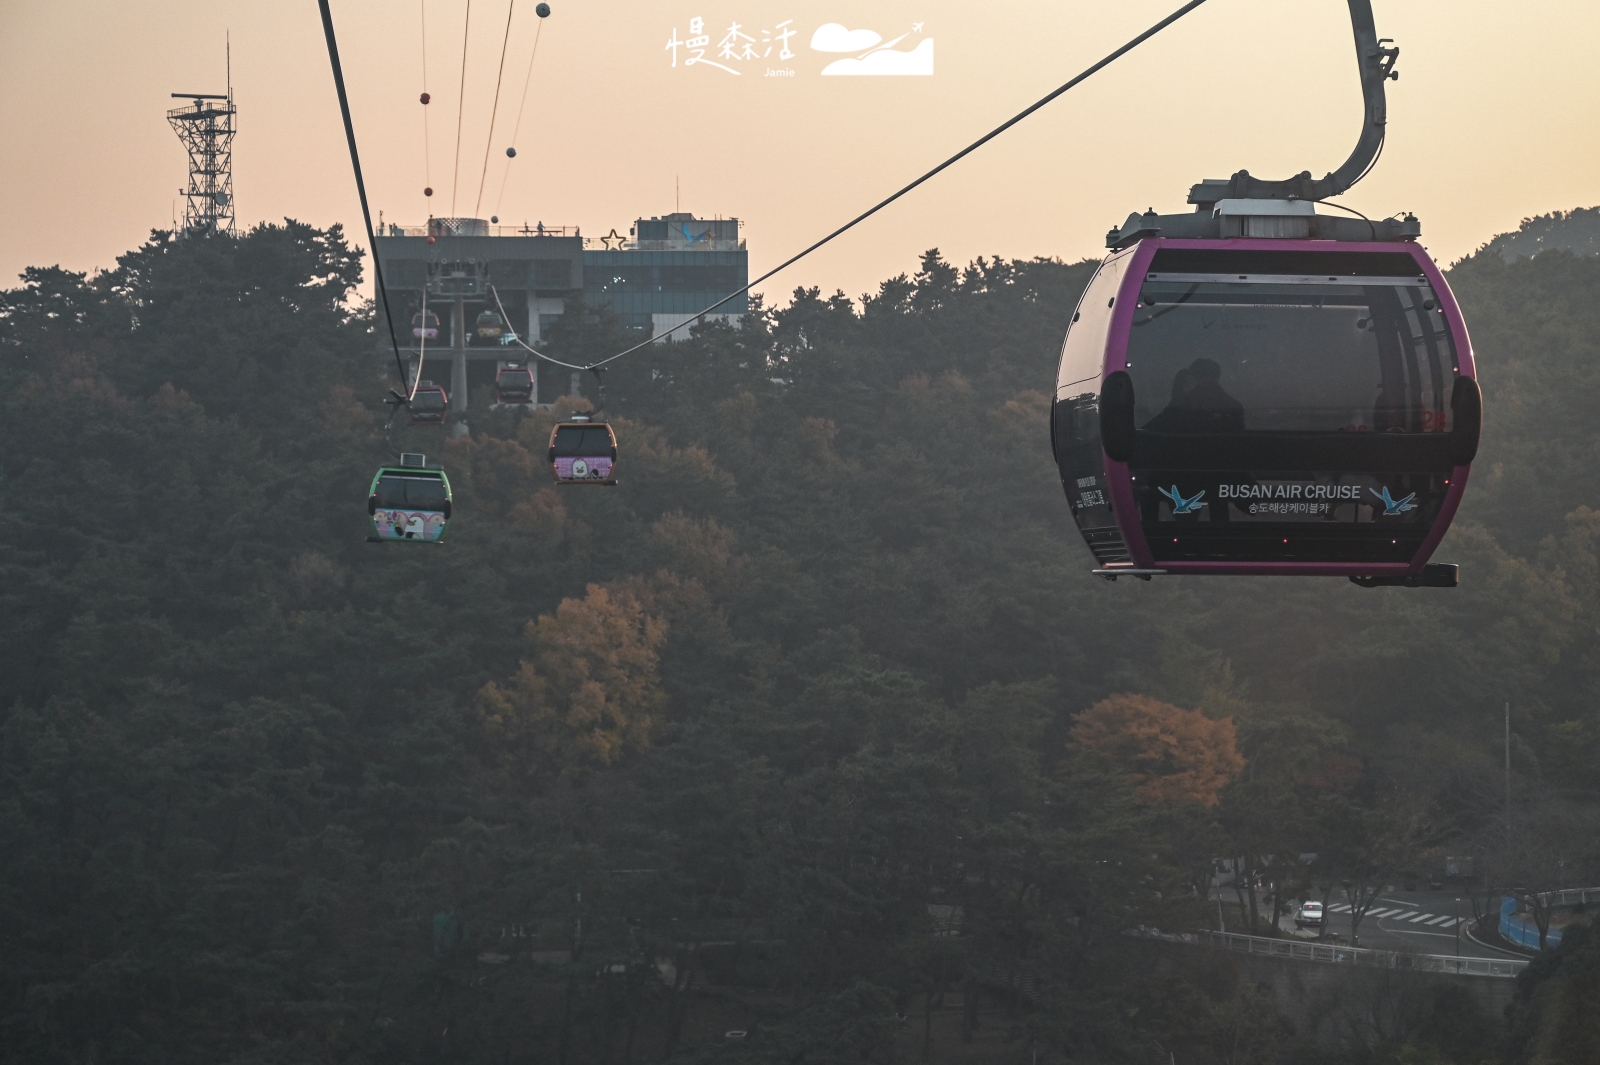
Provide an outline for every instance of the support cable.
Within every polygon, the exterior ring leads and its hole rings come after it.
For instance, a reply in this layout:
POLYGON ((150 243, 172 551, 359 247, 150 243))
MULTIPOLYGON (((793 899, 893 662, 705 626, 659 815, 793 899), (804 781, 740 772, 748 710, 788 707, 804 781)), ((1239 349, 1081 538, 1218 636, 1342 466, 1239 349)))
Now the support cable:
POLYGON ((466 72, 467 50, 470 28, 470 12, 471 0, 467 0, 464 24, 460 82, 458 94, 458 125, 456 141, 452 187, 452 201, 451 216, 456 217, 456 202, 459 177, 459 158, 464 108, 464 91, 466 72))
POLYGON ((385 444, 389 451, 398 458, 399 452, 393 441, 392 434, 394 423, 402 407, 409 409, 411 403, 415 398, 425 366, 428 306, 427 302, 428 290, 426 285, 423 290, 421 309, 421 323, 418 339, 419 349, 416 370, 408 388, 402 379, 402 387, 406 388, 406 394, 402 396, 399 392, 391 388, 389 394, 392 398, 384 401, 393 408, 384 426, 385 444))
MULTIPOLYGON (((582 366, 556 360, 537 351, 517 337, 517 345, 544 360, 567 368, 595 372, 601 367, 653 344, 737 297, 828 243, 929 180, 1023 120, 1203 4, 1207 0, 1192 0, 1112 52, 1033 104, 875 205, 754 280, 691 316, 683 322, 607 358, 582 366)), ((318 0, 322 11, 354 165, 369 234, 371 225, 355 147, 355 140, 337 57, 327 0, 318 0)), ((496 289, 490 286, 504 321, 505 313, 496 289)), ((463 64, 463 86, 465 73, 465 43, 464 39, 463 64)), ((398 366, 399 358, 397 342, 395 352, 398 366)), ((393 340, 393 320, 389 324, 393 340)))
MULTIPOLYGON (((1354 214, 1368 223, 1372 240, 1378 240, 1375 225, 1371 219, 1360 212, 1340 204, 1334 203, 1328 197, 1313 202, 1318 203, 1354 214)), ((1382 154, 1386 143, 1386 126, 1379 141, 1377 150, 1366 167, 1351 183, 1352 187, 1366 177, 1376 165, 1382 154)))
POLYGON ((1386 125, 1380 138, 1378 148, 1372 159, 1351 184, 1352 186, 1365 178, 1375 167, 1380 159, 1386 144, 1386 125))
POLYGON ((419 0, 421 28, 422 63, 422 90, 425 145, 425 188, 431 197, 431 144, 429 128, 429 113, 427 103, 430 99, 428 91, 426 29, 426 0, 419 0))
POLYGON ((474 218, 479 214, 493 137, 506 55, 509 42, 509 34, 512 22, 515 0, 510 0, 508 7, 508 15, 504 35, 489 129, 486 143, 483 166, 480 175, 480 185, 475 203, 474 218))
POLYGON ((419 342, 419 348, 416 373, 405 400, 407 405, 414 400, 421 380, 421 375, 424 370, 428 322, 428 305, 427 301, 428 289, 425 284, 423 291, 421 307, 421 324, 419 342))
MULTIPOLYGON (((601 363, 590 366, 568 363, 554 358, 530 346, 522 340, 521 336, 514 336, 515 343, 531 354, 540 359, 558 366, 577 371, 591 371, 601 363)), ((501 315, 502 321, 509 325, 510 320, 500 300, 497 289, 491 284, 490 289, 501 315)))
POLYGON ((593 369, 645 348, 729 302, 823 246, 897 200, 1023 120, 1207 1, 1191 0, 1180 8, 1016 115, 886 198, 748 284, 689 317, 683 322, 583 369, 593 369))
POLYGON ((318 0, 334 78, 371 253, 377 291, 390 337, 400 381, 404 386, 407 377, 399 351, 397 338, 381 269, 372 221, 359 158, 354 130, 328 0, 318 0))
POLYGON ((1368 223, 1371 240, 1375 241, 1378 239, 1374 222, 1371 218, 1354 209, 1331 201, 1326 199, 1313 202, 1353 214, 1368 223))
MULTIPOLYGON (((525 109, 528 90, 535 63, 543 25, 545 20, 541 18, 537 25, 535 39, 525 79, 524 88, 511 142, 512 148, 516 145, 520 132, 520 127, 525 109)), ((502 181, 502 185, 498 195, 493 213, 498 215, 508 180, 511 167, 514 157, 508 157, 502 181)))

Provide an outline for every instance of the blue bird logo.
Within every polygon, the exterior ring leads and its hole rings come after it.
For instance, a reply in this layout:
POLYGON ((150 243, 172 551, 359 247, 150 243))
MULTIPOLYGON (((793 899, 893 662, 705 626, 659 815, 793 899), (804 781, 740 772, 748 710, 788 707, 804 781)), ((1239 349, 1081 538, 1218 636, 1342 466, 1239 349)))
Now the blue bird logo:
POLYGON ((1202 490, 1191 498, 1185 499, 1175 484, 1170 490, 1158 487, 1158 491, 1172 502, 1174 516, 1180 516, 1196 512, 1200 508, 1204 507, 1208 504, 1200 500, 1206 492, 1202 490))
POLYGON ((1381 494, 1369 488, 1369 492, 1380 498, 1384 505, 1384 516, 1397 516, 1403 513, 1416 508, 1417 504, 1413 502, 1417 493, 1413 492, 1398 500, 1391 497, 1390 492, 1387 486, 1383 486, 1381 494))

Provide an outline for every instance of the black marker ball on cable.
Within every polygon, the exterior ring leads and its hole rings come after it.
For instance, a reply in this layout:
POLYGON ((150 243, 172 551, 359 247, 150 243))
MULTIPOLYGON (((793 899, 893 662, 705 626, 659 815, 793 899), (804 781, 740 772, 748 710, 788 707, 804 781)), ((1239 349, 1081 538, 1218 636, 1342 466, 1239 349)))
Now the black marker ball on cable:
POLYGON ((536 8, 537 15, 541 18, 545 18, 550 15, 551 9, 548 3, 539 3, 536 8))
POLYGON ((506 150, 506 154, 508 158, 514 158, 517 153, 515 147, 508 147, 506 150))
POLYGON ((420 96, 420 101, 422 105, 427 105, 430 103, 431 97, 429 93, 423 92, 420 96))

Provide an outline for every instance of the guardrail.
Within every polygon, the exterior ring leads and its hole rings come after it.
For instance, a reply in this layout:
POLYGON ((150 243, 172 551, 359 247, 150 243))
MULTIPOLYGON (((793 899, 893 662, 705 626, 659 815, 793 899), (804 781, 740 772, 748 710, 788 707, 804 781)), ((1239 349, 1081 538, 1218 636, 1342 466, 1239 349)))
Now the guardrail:
POLYGON ((1213 947, 1237 952, 1325 963, 1505 978, 1516 977, 1529 963, 1525 960, 1458 957, 1451 955, 1432 955, 1377 950, 1293 939, 1282 939, 1208 931, 1206 941, 1213 947))
POLYGON ((1600 902, 1600 887, 1591 887, 1587 888, 1567 889, 1540 893, 1538 897, 1548 906, 1561 906, 1583 904, 1593 901, 1600 902))
MULTIPOLYGON (((569 226, 529 226, 525 224, 513 225, 484 223, 480 225, 473 225, 464 235, 498 237, 580 237, 579 227, 569 226)), ((377 235, 381 237, 415 237, 463 235, 453 231, 451 226, 427 225, 404 225, 385 222, 377 235)), ((586 243, 599 238, 583 238, 586 243)), ((482 220, 460 220, 476 223, 482 220)))
POLYGON ((630 239, 623 241, 612 238, 612 243, 606 243, 606 237, 594 238, 584 238, 586 248, 609 248, 613 250, 648 251, 737 251, 746 249, 746 241, 742 239, 717 239, 705 238, 695 241, 681 239, 665 240, 640 240, 630 239))
POLYGON ((581 237, 580 227, 572 226, 535 226, 485 223, 476 219, 436 219, 433 225, 406 225, 385 222, 377 235, 381 237, 438 237, 460 235, 494 237, 580 237, 586 250, 644 251, 684 251, 693 252, 746 250, 746 240, 714 240, 708 238, 693 242, 682 240, 638 240, 614 234, 602 236, 581 237), (446 223, 458 222, 472 224, 460 231, 446 223))

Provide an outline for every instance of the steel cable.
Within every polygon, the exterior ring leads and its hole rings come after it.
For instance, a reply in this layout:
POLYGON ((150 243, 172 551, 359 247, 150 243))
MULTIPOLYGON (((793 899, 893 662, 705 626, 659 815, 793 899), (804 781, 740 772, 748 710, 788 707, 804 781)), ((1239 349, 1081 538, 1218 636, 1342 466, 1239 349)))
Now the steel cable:
POLYGON ((464 25, 460 83, 458 98, 458 127, 456 141, 452 187, 452 219, 456 214, 456 204, 459 175, 459 157, 464 109, 464 90, 467 61, 467 51, 470 29, 470 12, 471 0, 467 0, 464 25))
POLYGON ((771 270, 672 327, 616 354, 583 368, 592 370, 649 346, 729 302, 818 249, 916 188, 1043 107, 1207 1, 1192 0, 1173 13, 1094 64, 1058 88, 913 181, 771 270))
POLYGON ((431 196, 431 142, 429 128, 429 114, 427 101, 431 99, 428 93, 426 29, 426 21, 425 0, 419 0, 421 24, 422 74, 422 89, 425 146, 425 188, 431 196))
MULTIPOLYGON (((1191 0, 1171 14, 1107 55, 1059 87, 900 189, 746 285, 690 316, 685 321, 609 357, 584 366, 562 362, 538 352, 517 337, 517 344, 543 360, 568 368, 593 372, 599 368, 657 342, 750 290, 869 218, 1006 131, 1203 4, 1207 0, 1191 0)), ((339 66, 328 0, 319 0, 333 66, 368 233, 371 240, 372 230, 345 90, 339 66)), ((398 366, 400 361, 391 318, 388 323, 398 366)), ((463 93, 465 79, 466 37, 464 31, 462 74, 463 93)), ((496 289, 491 286, 503 320, 507 320, 496 289)), ((457 177, 459 164, 460 114, 458 110, 457 177)), ((384 292, 379 270, 378 275, 380 292, 384 292)), ((468 0, 467 21, 470 26, 470 4, 468 0)), ((387 295, 382 295, 387 316, 387 295)))
POLYGON ((481 208, 481 200, 487 172, 487 165, 492 147, 493 132, 497 116, 498 103, 503 77, 504 64, 508 46, 515 0, 511 0, 508 6, 508 16, 504 34, 490 124, 487 138, 483 165, 480 175, 480 185, 474 210, 474 217, 477 217, 481 208))
POLYGON ((387 325, 400 381, 404 387, 407 378, 398 348, 398 343, 376 246, 375 237, 357 146, 328 0, 318 0, 331 66, 339 102, 372 258, 377 291, 387 325))
MULTIPOLYGON (((540 19, 537 25, 535 40, 526 75, 523 92, 516 122, 511 140, 511 146, 515 147, 520 133, 520 127, 525 109, 528 90, 535 63, 544 20, 540 19)), ((508 157, 501 188, 499 192, 493 213, 497 215, 501 206, 511 167, 514 157, 508 157)))

